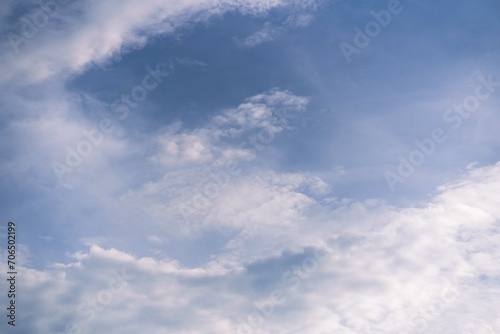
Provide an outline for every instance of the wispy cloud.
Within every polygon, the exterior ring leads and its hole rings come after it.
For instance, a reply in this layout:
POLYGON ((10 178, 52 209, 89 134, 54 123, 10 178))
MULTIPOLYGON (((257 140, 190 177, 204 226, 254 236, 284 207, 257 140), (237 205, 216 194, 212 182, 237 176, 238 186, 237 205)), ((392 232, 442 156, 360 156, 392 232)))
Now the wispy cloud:
POLYGON ((42 31, 37 34, 37 38, 29 39, 17 46, 18 52, 11 52, 11 46, 5 40, 1 52, 3 78, 3 82, 39 82, 55 75, 69 75, 82 72, 94 62, 101 63, 119 53, 144 47, 150 36, 170 34, 189 22, 204 21, 210 17, 219 15, 232 11, 237 11, 246 15, 259 15, 273 8, 299 4, 312 7, 317 1, 305 1, 301 0, 286 2, 281 0, 267 1, 242 1, 222 0, 218 1, 198 0, 183 1, 182 3, 167 3, 157 0, 148 0, 139 4, 133 1, 112 1, 102 3, 92 3, 88 1, 73 2, 61 9, 57 23, 47 24, 42 31))
POLYGON ((274 40, 285 32, 284 28, 274 26, 269 23, 266 23, 263 29, 260 30, 245 38, 242 43, 246 47, 253 47, 263 43, 272 41, 274 40))

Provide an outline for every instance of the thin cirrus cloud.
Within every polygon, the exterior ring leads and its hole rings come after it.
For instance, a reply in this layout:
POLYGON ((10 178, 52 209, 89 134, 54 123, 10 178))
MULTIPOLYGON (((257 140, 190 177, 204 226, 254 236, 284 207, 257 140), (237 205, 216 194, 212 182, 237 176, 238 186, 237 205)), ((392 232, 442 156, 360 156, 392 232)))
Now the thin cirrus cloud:
POLYGON ((289 16, 283 23, 279 25, 275 25, 270 22, 266 22, 263 28, 253 33, 241 41, 240 44, 247 48, 251 48, 267 42, 271 42, 279 39, 282 35, 286 33, 287 29, 299 28, 303 28, 308 26, 313 20, 313 16, 310 14, 295 14, 289 16))

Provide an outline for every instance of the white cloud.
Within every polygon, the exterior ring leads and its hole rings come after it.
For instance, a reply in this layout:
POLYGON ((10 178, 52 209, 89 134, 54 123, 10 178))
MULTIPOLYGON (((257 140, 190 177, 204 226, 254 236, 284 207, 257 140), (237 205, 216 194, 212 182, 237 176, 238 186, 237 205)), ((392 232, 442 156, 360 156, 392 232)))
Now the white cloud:
MULTIPOLYGON (((20 303, 25 306, 18 326, 23 333, 60 333, 68 323, 81 325, 81 333, 232 333, 256 309, 254 303, 265 301, 273 287, 286 287, 286 300, 275 304, 273 314, 254 333, 368 333, 372 332, 397 333, 415 331, 414 325, 425 326, 426 333, 500 331, 497 318, 500 270, 499 225, 500 213, 496 198, 500 188, 500 165, 482 168, 472 165, 461 181, 440 187, 439 194, 419 207, 393 208, 373 199, 363 202, 334 198, 329 184, 313 174, 273 172, 249 163, 274 136, 292 127, 288 121, 306 109, 309 99, 276 89, 253 97, 211 119, 204 127, 191 130, 175 124, 144 144, 111 136, 63 183, 64 189, 58 188, 49 162, 64 159, 64 145, 74 146, 82 139, 81 131, 96 125, 83 114, 77 99, 64 93, 64 82, 53 84, 36 92, 24 92, 30 99, 15 94, 8 97, 4 114, 12 118, 5 132, 17 141, 16 150, 2 170, 50 199, 60 207, 56 214, 67 219, 77 212, 80 220, 68 227, 76 236, 92 235, 79 240, 89 248, 74 254, 72 261, 39 269, 30 268, 24 245, 20 246, 22 266, 20 303), (169 253, 154 249, 155 258, 130 252, 130 240, 158 247, 172 247, 172 236, 179 237, 179 249, 206 231, 226 235, 222 246, 193 245, 209 259, 189 266, 169 253), (282 273, 300 264, 316 244, 328 244, 334 252, 294 289, 283 282, 282 273), (183 221, 178 207, 211 187, 208 204, 199 210, 194 221, 183 221), (227 162, 240 162, 240 171, 223 180, 227 162), (117 290, 116 271, 128 277, 117 290), (213 188, 216 177, 221 179, 218 191, 213 188), (98 302, 94 313, 88 301, 98 302), (151 150, 150 143, 157 143, 157 149, 151 150), (248 139, 261 140, 257 145, 248 139)), ((286 1, 176 1, 170 3, 148 0, 141 2, 78 2, 57 23, 67 28, 57 35, 50 25, 20 55, 3 62, 7 80, 26 74, 20 81, 43 80, 56 75, 80 73, 93 61, 102 61, 126 49, 143 46, 151 35, 168 33, 189 20, 202 20, 234 9, 253 16, 274 7, 286 5, 286 1), (73 10, 80 10, 80 16, 71 15, 73 10)), ((299 17, 289 25, 306 26, 311 18, 299 17)), ((263 42, 274 33, 257 35, 250 43, 263 42)), ((310 5, 313 1, 293 1, 310 5)))
POLYGON ((303 112, 309 102, 308 98, 295 95, 288 91, 275 89, 249 98, 235 108, 225 110, 211 119, 205 126, 189 131, 182 128, 182 124, 177 122, 164 129, 164 133, 158 139, 160 150, 151 160, 162 165, 172 167, 193 164, 200 164, 215 163, 219 165, 232 160, 252 160, 255 156, 255 146, 269 145, 276 135, 285 129, 291 129, 293 119, 297 117, 298 113, 303 112), (242 146, 250 139, 243 136, 251 137, 255 140, 242 146), (240 141, 235 144, 231 142, 235 140, 240 141))
MULTIPOLYGON (((82 72, 93 62, 101 63, 119 53, 133 49, 142 48, 147 42, 150 36, 169 34, 175 32, 177 28, 193 22, 204 21, 209 17, 223 14, 230 11, 238 11, 246 15, 260 15, 273 8, 293 5, 314 6, 317 1, 307 0, 286 1, 280 0, 248 0, 244 1, 226 0, 200 0, 176 1, 146 0, 139 3, 131 0, 123 1, 114 0, 103 2, 87 0, 72 2, 64 6, 58 6, 58 10, 47 19, 47 23, 39 27, 33 26, 36 32, 33 37, 25 39, 21 36, 20 25, 11 32, 18 34, 15 44, 19 52, 15 55, 9 41, 4 42, 2 60, 3 83, 19 82, 23 83, 41 81, 56 75, 69 75, 82 72)), ((28 13, 29 18, 37 11, 28 13)))
POLYGON ((172 137, 165 137, 160 139, 161 149, 162 153, 154 158, 155 160, 164 165, 191 163, 206 163, 212 159, 212 153, 210 149, 209 144, 205 142, 205 138, 195 134, 182 134, 172 137))
POLYGON ((316 223, 318 218, 307 210, 311 200, 293 191, 304 180, 299 176, 287 176, 279 179, 267 178, 259 184, 241 184, 239 193, 227 193, 233 200, 222 214, 229 219, 241 214, 240 221, 255 226, 249 238, 235 237, 231 243, 237 243, 198 268, 184 268, 177 261, 134 256, 118 250, 91 246, 89 251, 76 255, 74 263, 40 270, 23 268, 23 300, 30 296, 24 303, 31 322, 20 323, 21 329, 32 326, 38 331, 59 332, 67 322, 83 323, 83 308, 88 311, 87 298, 99 298, 103 302, 115 269, 131 277, 125 288, 113 294, 110 302, 96 304, 103 309, 94 315, 82 333, 121 333, 174 331, 180 333, 211 333, 219 331, 235 334, 237 326, 246 321, 248 315, 257 310, 253 303, 266 301, 272 289, 279 288, 285 291, 285 300, 273 305, 273 315, 265 319, 260 328, 254 328, 255 333, 302 333, 308 331, 327 334, 334 330, 343 333, 452 333, 474 333, 489 329, 494 332, 500 330, 496 315, 498 306, 500 267, 498 261, 500 255, 499 210, 495 197, 500 187, 500 165, 473 170, 460 181, 443 187, 435 198, 419 208, 396 209, 374 202, 348 204, 328 212, 322 223, 310 228, 307 218, 316 223), (308 247, 327 242, 332 253, 321 261, 315 270, 297 272, 298 284, 283 281, 282 273, 305 262, 308 247), (251 249, 251 257, 240 254, 251 249))
POLYGON ((284 33, 284 29, 280 27, 276 27, 268 23, 266 23, 263 29, 260 30, 245 38, 242 43, 246 47, 254 47, 258 45, 263 43, 272 41, 284 33))
MULTIPOLYGON (((245 46, 243 47, 251 48, 261 44, 273 41, 279 38, 283 35, 290 29, 307 27, 313 20, 313 15, 299 12, 291 15, 285 20, 282 24, 276 25, 270 22, 266 22, 263 28, 255 32, 241 41, 238 41, 240 45, 245 46)), ((318 1, 315 5, 319 5, 322 1, 318 1)), ((311 8, 315 8, 318 7, 311 4, 311 8)))

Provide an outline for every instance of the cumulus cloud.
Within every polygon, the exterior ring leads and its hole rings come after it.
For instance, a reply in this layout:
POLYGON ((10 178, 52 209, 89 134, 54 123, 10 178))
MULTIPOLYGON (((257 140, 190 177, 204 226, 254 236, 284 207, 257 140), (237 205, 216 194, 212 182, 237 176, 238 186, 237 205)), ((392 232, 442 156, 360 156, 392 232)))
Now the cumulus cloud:
MULTIPOLYGON (((5 136, 16 140, 15 150, 7 141, 0 147, 9 159, 2 167, 3 174, 29 189, 22 194, 37 193, 21 211, 35 212, 59 219, 51 231, 36 232, 35 238, 52 245, 59 241, 61 228, 79 242, 67 258, 48 265, 31 265, 28 247, 20 244, 20 304, 19 333, 287 333, 494 333, 500 331, 497 318, 500 268, 499 225, 500 211, 495 199, 500 189, 500 164, 483 168, 469 164, 468 173, 454 183, 443 185, 431 199, 415 207, 397 208, 377 200, 360 201, 336 197, 335 188, 314 173, 277 171, 267 167, 259 157, 279 134, 294 128, 294 118, 307 110, 309 99, 278 88, 253 96, 219 112, 199 128, 191 129, 178 122, 149 135, 144 143, 112 133, 73 171, 58 181, 50 162, 67 160, 68 149, 80 146, 85 131, 95 129, 99 116, 86 114, 79 96, 67 94, 65 79, 85 70, 93 62, 104 62, 133 48, 142 48, 151 36, 173 33, 177 28, 234 10, 247 15, 259 15, 279 6, 313 6, 318 1, 242 1, 222 0, 172 1, 146 0, 139 3, 131 1, 79 1, 61 8, 36 35, 20 45, 19 54, 2 53, 3 82, 10 94, 2 92, 5 136), (41 83, 21 90, 16 83, 41 83), (219 243, 207 245, 210 232, 219 243)), ((269 25, 244 41, 251 47, 277 37, 282 29, 269 25)), ((309 15, 295 15, 286 20, 284 27, 304 27, 312 21, 309 15)), ((13 0, 0 5, 0 16, 7 17, 12 12, 13 0)), ((176 59, 182 65, 204 65, 194 59, 176 59)), ((2 249, 0 264, 5 268, 6 251, 2 249)), ((342 166, 335 171, 339 176, 345 172, 342 166)), ((15 28, 1 24, 5 32, 15 28)))
POLYGON ((257 146, 268 145, 273 141, 274 136, 286 129, 291 129, 294 119, 305 110, 309 102, 308 98, 295 95, 288 91, 273 89, 267 92, 248 98, 241 104, 235 108, 225 110, 211 119, 205 126, 192 130, 183 129, 182 124, 177 122, 166 127, 158 139, 160 150, 151 160, 166 166, 184 166, 188 164, 198 164, 215 163, 219 165, 231 160, 249 160, 254 159, 257 146))
MULTIPOLYGON (((278 209, 290 201, 308 201, 305 195, 293 194, 287 200, 288 183, 281 181, 282 177, 271 173, 254 175, 251 162, 271 146, 275 137, 284 130, 293 129, 295 120, 305 110, 310 99, 295 95, 288 91, 275 89, 249 98, 235 108, 226 109, 208 121, 204 126, 194 129, 185 129, 181 123, 175 123, 167 127, 156 138, 157 152, 148 159, 152 164, 158 166, 163 173, 163 177, 145 183, 137 189, 129 191, 119 200, 122 206, 146 212, 152 222, 171 221, 169 225, 155 224, 163 231, 170 229, 182 234, 196 234, 205 228, 218 230, 228 228, 232 231, 238 231, 254 221, 259 224, 257 217, 244 223, 246 211, 261 203, 269 208, 269 214, 291 214, 294 210, 286 210, 282 212, 278 209), (270 187, 258 188, 265 178, 270 187), (263 202, 273 200, 276 205, 263 202), (282 186, 285 193, 280 194, 282 186)), ((283 177, 291 180, 295 177, 294 188, 307 187, 308 177, 288 175, 283 177)), ((320 179, 316 178, 310 184, 314 192, 326 190, 320 179)))
POLYGON ((140 257, 115 249, 92 245, 87 251, 74 254, 73 261, 38 270, 23 267, 23 286, 27 317, 31 320, 20 323, 22 331, 64 332, 64 326, 79 326, 81 333, 133 333, 146 330, 154 334, 174 330, 180 333, 268 333, 338 332, 345 333, 494 333, 500 330, 495 311, 498 307, 499 249, 499 226, 500 212, 494 198, 500 187, 500 164, 475 169, 458 181, 441 187, 438 194, 423 206, 397 209, 375 201, 355 202, 328 209, 314 229, 309 228, 307 220, 298 219, 299 215, 317 222, 319 218, 307 211, 308 202, 292 196, 300 178, 290 177, 280 179, 282 194, 292 200, 262 201, 263 205, 255 205, 258 200, 257 188, 264 194, 265 184, 254 185, 254 190, 240 193, 241 201, 253 193, 252 210, 245 214, 243 203, 233 202, 226 205, 245 216, 242 221, 272 225, 279 219, 290 223, 265 230, 254 229, 250 237, 236 236, 229 241, 227 249, 202 265, 192 268, 184 267, 174 259, 140 257), (284 216, 278 218, 267 210, 277 205, 284 216), (252 248, 252 257, 234 256, 246 248, 252 248), (271 297, 280 291, 281 298, 271 297), (267 251, 274 246, 274 252, 267 251))

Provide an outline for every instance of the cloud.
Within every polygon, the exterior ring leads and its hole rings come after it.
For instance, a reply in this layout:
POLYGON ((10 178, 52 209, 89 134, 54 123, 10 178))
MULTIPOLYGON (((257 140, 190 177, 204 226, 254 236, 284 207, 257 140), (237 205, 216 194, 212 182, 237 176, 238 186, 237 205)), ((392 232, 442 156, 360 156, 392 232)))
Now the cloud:
MULTIPOLYGON (((104 62, 133 48, 142 48, 152 36, 170 34, 184 27, 230 11, 238 11, 246 15, 260 15, 289 1, 185 1, 169 3, 147 0, 139 5, 130 1, 100 3, 92 1, 75 2, 62 9, 14 56, 2 55, 7 80, 2 94, 5 142, 0 146, 7 162, 2 165, 3 183, 10 185, 16 215, 26 215, 18 221, 33 221, 33 211, 42 228, 34 234, 35 243, 55 245, 60 257, 49 265, 29 262, 38 254, 29 255, 29 234, 25 234, 20 248, 19 304, 23 306, 18 327, 20 333, 138 333, 237 333, 242 327, 253 333, 419 333, 500 332, 497 318, 499 287, 499 211, 496 199, 500 186, 500 165, 487 166, 469 165, 461 180, 440 186, 432 197, 416 206, 399 208, 375 199, 362 201, 341 197, 330 183, 317 174, 291 167, 288 171, 273 166, 274 140, 282 133, 296 128, 296 121, 308 110, 310 99, 282 89, 272 89, 227 106, 196 129, 177 122, 159 130, 125 136, 112 133, 62 182, 54 175, 50 162, 66 160, 67 146, 75 149, 84 137, 82 131, 92 129, 107 112, 96 97, 91 109, 88 95, 68 94, 66 79, 85 70, 93 61, 104 62), (318 259, 317 253, 327 250, 329 255, 318 259), (18 83, 40 83, 19 88, 18 83), (284 296, 276 299, 276 290, 284 296)), ((248 40, 252 46, 280 35, 271 24, 248 40)), ((296 15, 283 23, 284 29, 307 26, 312 17, 296 15)), ((341 161, 335 161, 337 175, 356 175, 341 161)), ((203 64, 186 57, 176 61, 187 66, 203 64)), ((312 1, 293 1, 293 6, 312 6, 312 1)), ((0 15, 6 16, 10 9, 0 4, 0 15)), ((0 265, 5 266, 6 253, 1 250, 0 265)))
POLYGON ((268 23, 266 23, 263 29, 260 30, 245 38, 242 43, 246 47, 254 47, 258 45, 263 43, 272 41, 284 33, 284 28, 276 27, 268 23))
POLYGON ((290 15, 286 20, 286 21, 279 25, 275 25, 269 22, 265 23, 262 29, 255 32, 239 43, 245 47, 251 48, 264 43, 273 41, 285 34, 288 29, 299 28, 303 28, 308 26, 313 19, 313 16, 310 14, 297 14, 290 15))
POLYGON ((494 332, 500 330, 495 311, 498 307, 500 267, 498 263, 500 234, 499 230, 500 212, 494 196, 500 188, 500 164, 474 169, 460 180, 441 187, 438 194, 423 206, 399 209, 375 202, 354 202, 329 209, 321 224, 311 228, 307 219, 298 219, 300 214, 317 222, 317 218, 307 210, 308 203, 292 195, 299 180, 295 177, 281 179, 282 188, 274 186, 283 195, 274 202, 259 198, 271 184, 254 184, 253 189, 240 188, 239 200, 247 199, 253 209, 245 214, 245 204, 233 202, 226 205, 243 215, 242 220, 263 226, 269 223, 269 229, 255 228, 251 238, 234 237, 228 244, 239 242, 238 247, 230 247, 201 266, 188 268, 171 259, 138 257, 119 250, 91 245, 88 251, 75 254, 72 262, 40 270, 22 268, 23 292, 20 302, 24 303, 28 321, 20 322, 20 329, 23 333, 35 328, 39 332, 63 332, 66 324, 77 324, 84 332, 131 333, 144 330, 153 333, 172 331, 183 333, 211 333, 219 331, 236 334, 238 326, 246 323, 254 332, 299 333, 306 331, 325 333, 335 330, 344 333, 389 333, 412 332, 440 333, 488 330, 494 332), (312 254, 323 247, 330 248, 330 254, 322 258, 312 267, 312 254), (271 305, 269 294, 278 288, 284 295, 284 299, 271 305), (283 215, 280 219, 267 210, 276 206, 283 215), (246 248, 252 250, 252 256, 248 257, 238 254, 246 248), (258 315, 260 325, 254 325, 251 314, 258 315), (263 304, 271 315, 261 315, 263 304), (234 262, 226 262, 231 255, 234 262), (123 280, 116 280, 121 273, 123 280), (306 206, 296 205, 302 201, 306 206))
POLYGON ((306 27, 312 22, 314 18, 312 15, 308 14, 296 14, 288 17, 286 21, 285 20, 285 25, 290 27, 297 28, 301 28, 306 27))
POLYGON ((196 0, 171 2, 167 3, 159 0, 147 0, 140 3, 133 1, 116 1, 98 2, 88 0, 84 1, 64 2, 48 9, 41 5, 25 15, 26 20, 17 22, 16 26, 4 32, 12 34, 2 47, 4 51, 1 55, 2 63, 3 83, 24 83, 39 82, 55 76, 66 76, 80 73, 90 66, 93 62, 102 63, 118 54, 145 46, 151 36, 170 34, 189 23, 204 22, 209 18, 233 11, 237 11, 245 15, 260 15, 274 8, 289 6, 315 6, 316 1, 308 0, 285 1, 279 0, 268 1, 260 0, 237 1, 231 0, 196 0), (25 35, 28 28, 32 33, 25 35))
POLYGON ((290 3, 290 8, 291 14, 283 21, 274 23, 270 21, 266 22, 263 28, 250 35, 241 41, 237 40, 239 44, 247 48, 251 48, 261 44, 273 41, 281 37, 289 31, 294 29, 307 27, 312 22, 314 18, 311 12, 319 10, 322 7, 328 2, 319 0, 320 1, 315 1, 290 3))
POLYGON ((294 118, 306 109, 309 102, 308 98, 295 95, 288 91, 273 89, 264 93, 248 98, 236 108, 225 110, 211 119, 205 126, 192 130, 183 129, 182 124, 178 122, 170 125, 164 129, 158 140, 160 149, 158 154, 151 158, 154 162, 167 166, 184 166, 188 164, 198 165, 215 162, 219 165, 230 160, 251 160, 255 157, 256 145, 269 144, 275 136, 286 129, 290 129, 294 118), (253 136, 255 142, 249 143, 248 137, 253 136))

